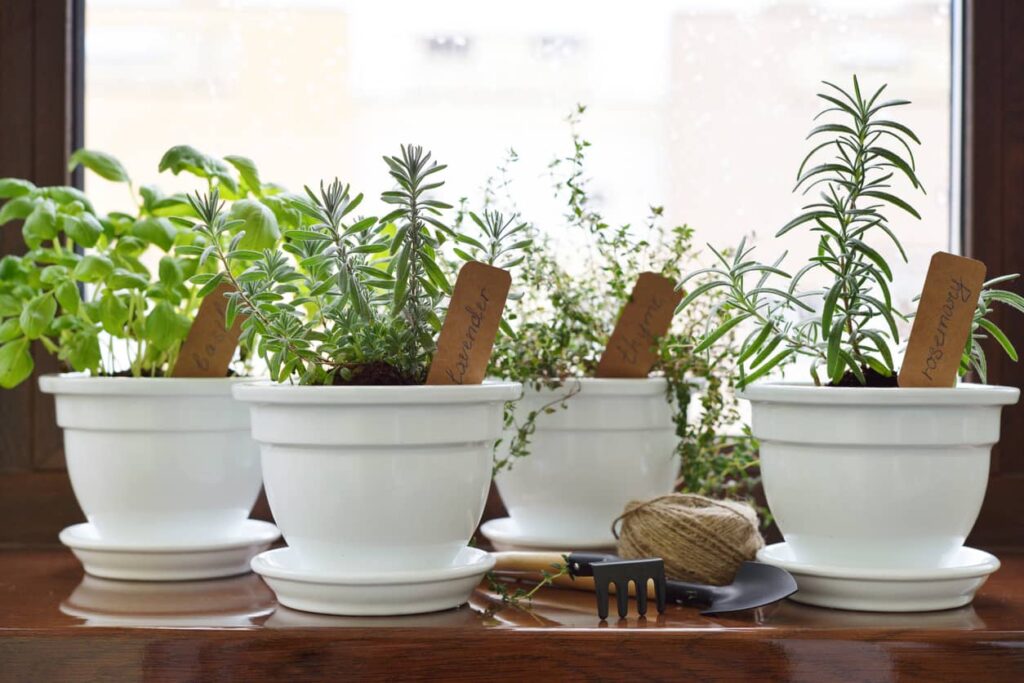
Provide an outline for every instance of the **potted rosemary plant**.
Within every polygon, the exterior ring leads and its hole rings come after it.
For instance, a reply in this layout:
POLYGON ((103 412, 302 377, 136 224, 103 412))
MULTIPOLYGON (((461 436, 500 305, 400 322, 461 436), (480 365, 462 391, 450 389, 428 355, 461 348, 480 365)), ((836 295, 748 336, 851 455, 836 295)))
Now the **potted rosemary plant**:
MULTIPOLYGON (((870 571, 952 570, 972 561, 962 546, 979 512, 987 483, 990 449, 998 439, 1001 406, 1017 402, 1018 388, 960 383, 952 388, 906 388, 897 386, 896 364, 902 314, 895 309, 891 292, 892 270, 882 251, 889 248, 907 259, 886 215, 890 209, 921 217, 893 187, 901 184, 920 190, 911 148, 920 142, 910 128, 891 118, 890 112, 908 102, 882 100, 883 87, 866 94, 855 77, 850 92, 830 83, 819 97, 826 103, 825 120, 810 133, 815 145, 798 172, 797 189, 820 191, 820 196, 777 233, 809 229, 819 242, 816 252, 795 274, 784 270, 783 257, 771 264, 756 262, 747 246, 730 255, 718 254, 719 264, 702 274, 713 278, 692 290, 680 305, 684 310, 709 291, 724 292, 729 320, 712 322, 698 352, 731 330, 750 327, 741 347, 739 385, 753 409, 753 433, 760 443, 760 461, 767 502, 786 540, 784 548, 767 549, 769 558, 870 571), (808 369, 811 383, 767 381, 768 373, 796 359, 808 369), (825 282, 802 292, 802 281, 825 282)), ((989 336, 1016 360, 1016 351, 1002 332, 985 317, 996 302, 1024 311, 1024 297, 992 287, 1012 277, 985 282, 965 349, 950 349, 960 361, 960 375, 972 370, 985 382, 985 356, 980 342, 989 336)), ((969 601, 973 589, 938 597, 912 593, 906 585, 889 606, 862 595, 841 597, 838 589, 818 604, 877 609, 918 609, 951 606, 969 601)))
MULTIPOLYGON (((734 399, 721 390, 728 382, 736 355, 728 335, 722 338, 712 359, 690 353, 693 338, 715 305, 695 306, 676 316, 668 333, 654 343, 660 351, 649 376, 635 379, 594 377, 611 333, 642 272, 651 270, 674 281, 696 260, 689 226, 665 227, 661 207, 652 207, 645 225, 611 227, 591 201, 585 158, 589 145, 577 128, 585 108, 580 105, 570 117, 572 153, 550 165, 553 174, 563 174, 555 190, 565 201, 566 236, 573 242, 572 257, 557 254, 551 239, 535 239, 528 245, 514 287, 520 296, 510 303, 507 332, 498 341, 490 370, 494 376, 523 382, 525 395, 507 412, 505 433, 495 452, 495 482, 510 517, 487 522, 481 531, 497 544, 515 546, 607 547, 615 544, 611 526, 630 500, 645 499, 671 492, 678 485, 701 493, 744 495, 754 483, 752 442, 740 430, 734 399), (691 396, 698 387, 702 393, 700 419, 692 419, 691 396)), ((486 217, 480 221, 496 237, 502 224, 530 235, 534 228, 500 216, 516 212, 508 191, 508 167, 516 158, 513 152, 485 190, 486 217)), ((467 244, 466 248, 482 254, 484 245, 467 244)))
MULTIPOLYGON (((40 377, 41 390, 55 395, 58 424, 64 429, 66 460, 75 495, 90 524, 68 527, 60 538, 77 551, 90 572, 113 578, 166 579, 194 578, 244 572, 253 547, 264 547, 278 536, 272 525, 246 519, 261 487, 257 448, 248 435, 248 413, 232 400, 227 367, 220 378, 174 377, 185 338, 209 288, 189 283, 189 278, 212 268, 201 263, 206 238, 176 226, 171 217, 190 211, 183 195, 166 196, 153 186, 134 187, 121 163, 109 154, 82 149, 71 156, 70 167, 81 165, 107 180, 125 184, 137 202, 134 211, 98 214, 87 196, 73 187, 37 187, 25 180, 0 179, 0 226, 20 218, 27 251, 23 256, 7 255, 0 262, 0 385, 8 389, 26 380, 35 368, 29 346, 36 341, 72 372, 40 377), (189 563, 160 553, 172 548, 192 548, 205 553, 201 562, 189 563)), ((243 177, 239 182, 228 164, 189 147, 176 147, 166 153, 160 169, 187 170, 230 193, 239 212, 273 189, 259 183, 253 163, 241 157, 230 158, 243 177)), ((260 213, 248 210, 234 227, 255 248, 271 247, 278 240, 278 224, 270 209, 260 213)))
POLYGON ((222 264, 214 280, 228 280, 236 290, 228 296, 228 319, 243 315, 242 336, 266 360, 272 380, 236 386, 235 397, 251 408, 253 436, 261 446, 263 474, 269 503, 289 547, 258 555, 252 567, 266 578, 284 605, 316 612, 360 614, 430 611, 460 605, 492 562, 487 554, 467 546, 482 513, 490 479, 492 445, 501 433, 503 403, 517 397, 521 387, 513 382, 425 385, 451 289, 448 262, 441 251, 458 236, 444 221, 447 205, 432 197, 444 168, 420 147, 406 145, 398 156, 384 158, 396 188, 381 195, 395 210, 380 218, 355 215, 363 197, 336 180, 292 204, 302 213, 301 226, 284 232, 284 248, 251 255, 230 245, 221 248, 230 229, 216 193, 192 201, 199 216, 195 232, 215 247, 210 257, 222 264), (254 262, 237 275, 236 260, 251 257, 254 262))

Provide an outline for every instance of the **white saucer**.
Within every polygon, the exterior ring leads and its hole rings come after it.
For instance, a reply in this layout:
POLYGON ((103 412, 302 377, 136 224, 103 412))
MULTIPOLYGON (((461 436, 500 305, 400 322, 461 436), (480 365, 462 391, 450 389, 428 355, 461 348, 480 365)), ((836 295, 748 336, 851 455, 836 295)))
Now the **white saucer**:
POLYGON ((488 520, 480 528, 480 532, 489 539, 496 550, 501 551, 534 549, 571 551, 594 550, 615 550, 616 540, 610 531, 605 535, 596 537, 542 536, 521 532, 511 517, 488 520))
POLYGON ((225 577, 248 572, 251 558, 268 547, 281 536, 277 527, 269 523, 256 520, 246 520, 232 537, 217 541, 170 545, 127 543, 102 538, 93 525, 86 523, 78 524, 65 528, 59 535, 60 541, 71 549, 89 574, 103 578, 129 580, 156 581, 175 581, 225 577))
POLYGON ((961 548, 955 557, 943 567, 931 569, 867 569, 817 565, 795 561, 787 544, 779 543, 762 548, 756 556, 759 561, 785 569, 793 575, 798 585, 798 592, 789 597, 794 601, 817 606, 861 611, 898 612, 929 611, 956 608, 970 603, 989 575, 1000 567, 999 559, 989 553, 968 547, 961 548))
POLYGON ((356 616, 417 614, 454 608, 464 604, 485 573, 494 567, 495 559, 483 550, 467 547, 461 551, 453 566, 441 569, 394 572, 375 574, 326 574, 297 567, 297 557, 292 548, 281 548, 264 552, 254 557, 251 564, 253 571, 262 576, 276 594, 279 603, 293 609, 324 614, 356 616))

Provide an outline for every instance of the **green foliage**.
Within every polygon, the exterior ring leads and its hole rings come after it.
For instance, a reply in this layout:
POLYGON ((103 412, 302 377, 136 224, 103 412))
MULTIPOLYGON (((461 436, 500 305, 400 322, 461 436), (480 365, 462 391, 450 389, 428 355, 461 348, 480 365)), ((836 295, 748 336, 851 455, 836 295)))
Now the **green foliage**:
POLYGON ((100 151, 84 149, 79 149, 70 156, 68 166, 71 171, 80 165, 92 171, 104 179, 115 182, 130 182, 128 174, 121 162, 111 155, 100 151))
MULTIPOLYGON (((699 351, 703 351, 721 335, 741 326, 751 328, 741 346, 738 387, 746 386, 800 356, 810 358, 810 373, 816 386, 822 384, 821 369, 829 384, 845 383, 848 377, 866 385, 869 371, 894 383, 895 369, 893 351, 900 341, 898 322, 909 317, 894 308, 891 292, 892 269, 872 240, 891 242, 905 262, 907 257, 883 210, 895 208, 919 219, 920 215, 907 200, 894 193, 893 184, 901 182, 924 192, 916 173, 912 145, 921 144, 914 132, 904 124, 887 118, 889 109, 910 104, 905 100, 880 100, 885 84, 865 98, 855 75, 851 92, 825 81, 828 90, 818 95, 827 105, 816 117, 830 119, 814 128, 808 136, 816 142, 798 169, 796 189, 805 193, 819 189, 819 200, 803 207, 802 213, 778 230, 777 237, 801 226, 818 237, 818 251, 793 275, 780 268, 786 254, 770 265, 749 258, 752 250, 743 244, 732 256, 715 251, 718 265, 689 275, 683 284, 698 276, 712 277, 692 290, 679 306, 683 310, 711 292, 724 292, 726 321, 710 321, 699 351), (830 282, 819 289, 798 291, 800 281, 814 272, 830 282)), ((1013 358, 1015 354, 1002 333, 986 319, 991 301, 1012 299, 1012 293, 984 294, 975 319, 975 338, 988 330, 1013 358)), ((974 339, 965 347, 962 372, 974 366, 984 378, 984 353, 974 339)))
POLYGON ((829 120, 815 127, 808 136, 815 144, 798 169, 796 189, 805 194, 818 188, 820 199, 803 207, 802 213, 781 228, 776 237, 803 226, 818 236, 818 252, 793 276, 780 268, 784 256, 770 266, 750 259, 751 249, 742 244, 731 258, 717 252, 718 265, 703 272, 714 277, 702 288, 693 289, 680 305, 684 308, 713 288, 724 288, 731 314, 723 325, 710 326, 699 350, 724 331, 745 323, 752 328, 742 345, 739 386, 746 386, 801 354, 811 359, 811 374, 816 384, 821 384, 819 371, 823 366, 826 378, 836 384, 849 372, 863 384, 868 368, 887 378, 895 374, 891 349, 899 340, 897 321, 906 317, 894 310, 890 290, 892 269, 870 241, 879 233, 893 243, 905 261, 906 255, 882 210, 892 206, 920 218, 913 206, 892 192, 891 185, 901 179, 924 192, 916 175, 911 144, 920 144, 917 136, 905 125, 885 118, 888 109, 909 104, 903 100, 880 101, 884 85, 865 98, 855 76, 851 93, 826 81, 827 91, 818 95, 827 106, 815 119, 825 117, 829 120), (797 287, 805 276, 822 271, 831 282, 819 290, 800 292, 797 287), (822 299, 820 313, 805 300, 811 297, 822 299), (785 281, 775 286, 772 277, 785 281))
MULTIPOLYGON (((611 226, 593 203, 586 170, 587 152, 591 145, 578 130, 585 107, 579 106, 568 119, 571 131, 571 152, 549 164, 557 195, 565 201, 565 235, 583 244, 575 252, 581 263, 564 266, 551 239, 538 236, 533 225, 526 224, 515 233, 530 238, 513 286, 521 296, 510 303, 505 314, 512 330, 498 339, 492 359, 492 374, 538 388, 557 388, 550 403, 517 419, 513 407, 506 411, 506 424, 513 434, 507 443, 499 443, 495 455, 495 471, 512 466, 517 458, 527 456, 538 416, 565 408, 580 388, 575 378, 593 375, 617 319, 641 272, 654 271, 678 280, 684 269, 695 266, 698 256, 692 245, 693 230, 686 225, 669 228, 662 223, 663 209, 654 205, 643 225, 611 226)), ((659 342, 659 359, 653 373, 666 377, 682 458, 682 486, 691 491, 710 494, 745 493, 756 483, 756 447, 739 425, 739 415, 729 385, 738 352, 731 333, 717 341, 714 359, 693 353, 693 339, 709 317, 724 316, 710 300, 676 315, 668 335, 659 342), (688 417, 691 395, 700 384, 704 386, 702 418, 691 425, 688 417)), ((513 217, 481 221, 490 225, 523 226, 510 194, 509 172, 518 157, 512 150, 483 190, 486 213, 513 217)))
MULTIPOLYGON (((188 199, 198 220, 185 221, 208 246, 200 254, 201 263, 217 261, 221 271, 194 276, 191 281, 207 291, 226 280, 236 289, 229 295, 228 316, 244 315, 242 338, 266 360, 271 377, 277 381, 295 380, 303 384, 417 384, 424 383, 451 290, 450 273, 455 264, 443 250, 454 244, 481 244, 471 233, 453 230, 444 221, 445 210, 452 208, 432 195, 443 186, 439 173, 446 167, 431 161, 431 153, 412 145, 402 147, 399 155, 384 158, 395 187, 382 193, 381 200, 395 209, 381 218, 361 216, 354 212, 364 199, 338 180, 320 186, 318 193, 307 187, 305 197, 284 197, 274 210, 277 215, 295 215, 294 225, 283 232, 284 244, 280 250, 246 248, 247 231, 243 223, 224 211, 218 188, 188 199)), ((503 231, 493 249, 513 263, 520 244, 508 244, 511 232, 503 231)), ((466 261, 473 257, 464 250, 460 250, 466 261)), ((490 236, 481 228, 485 242, 490 236)))
POLYGON ((207 180, 211 187, 215 185, 220 188, 225 197, 238 198, 239 187, 236 179, 230 172, 229 167, 225 161, 205 154, 188 145, 181 145, 170 148, 164 155, 159 163, 158 169, 162 172, 169 169, 175 175, 185 172, 207 180))
MULTIPOLYGON (((214 273, 212 266, 199 263, 207 242, 167 218, 189 214, 192 210, 184 195, 163 195, 156 187, 144 186, 136 191, 125 168, 115 157, 99 151, 82 149, 71 155, 69 169, 83 166, 106 180, 126 184, 137 198, 135 211, 98 214, 85 194, 71 186, 39 187, 25 180, 0 178, 0 229, 14 229, 11 222, 22 219, 21 231, 28 250, 23 256, 4 256, 0 265, 0 386, 10 389, 26 379, 34 368, 29 344, 36 339, 70 369, 104 375, 158 376, 170 373, 202 297, 199 286, 189 283, 191 276, 214 273), (155 273, 143 262, 142 253, 154 248, 164 252, 155 273)), ((251 160, 236 163, 244 181, 237 182, 226 163, 188 147, 175 147, 166 154, 160 166, 178 172, 188 172, 206 180, 208 185, 233 187, 244 223, 250 230, 252 243, 262 248, 274 246, 279 236, 278 220, 271 206, 258 203, 280 193, 276 187, 254 187, 259 177, 251 160)))
POLYGON ((996 303, 1000 303, 1024 314, 1024 297, 1016 293, 1001 289, 995 289, 996 285, 1019 278, 1019 274, 1011 274, 992 279, 984 283, 973 318, 972 331, 961 358, 959 373, 961 377, 973 369, 982 383, 987 383, 987 357, 981 342, 990 337, 994 339, 1011 360, 1018 362, 1018 352, 1007 336, 989 317, 996 303))

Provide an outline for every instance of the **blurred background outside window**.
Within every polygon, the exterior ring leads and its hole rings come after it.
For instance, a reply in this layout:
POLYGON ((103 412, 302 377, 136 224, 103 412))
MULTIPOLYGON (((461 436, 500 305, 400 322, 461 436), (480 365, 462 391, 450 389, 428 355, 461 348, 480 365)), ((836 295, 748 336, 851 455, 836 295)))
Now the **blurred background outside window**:
MULTIPOLYGON (((809 233, 798 230, 777 241, 773 235, 808 199, 791 193, 798 165, 810 147, 804 139, 821 104, 815 95, 823 78, 847 87, 854 72, 868 89, 888 82, 890 95, 914 101, 897 113, 923 140, 917 155, 918 173, 929 194, 913 198, 923 221, 891 210, 892 223, 911 256, 909 265, 896 268, 896 307, 910 311, 933 251, 948 248, 960 225, 951 225, 952 79, 951 27, 955 6, 947 0, 643 0, 627 4, 573 0, 520 0, 514 3, 443 0, 426 2, 330 0, 88 0, 86 42, 86 145, 119 156, 138 184, 157 183, 165 191, 197 189, 194 178, 157 174, 158 159, 170 145, 187 143, 214 155, 240 154, 253 158, 263 177, 295 190, 337 176, 366 195, 370 209, 390 181, 380 155, 397 153, 399 142, 423 144, 449 167, 442 199, 479 198, 482 185, 511 147, 517 151, 513 192, 523 216, 557 239, 572 259, 547 167, 552 158, 571 153, 567 116, 579 102, 588 105, 581 132, 591 142, 589 171, 595 202, 612 224, 642 224, 651 204, 664 206, 667 221, 694 226, 698 244, 735 245, 746 234, 755 234, 761 261, 789 249, 792 261, 802 261, 815 244, 809 233)), ((102 211, 132 206, 125 188, 87 174, 87 189, 102 211)))

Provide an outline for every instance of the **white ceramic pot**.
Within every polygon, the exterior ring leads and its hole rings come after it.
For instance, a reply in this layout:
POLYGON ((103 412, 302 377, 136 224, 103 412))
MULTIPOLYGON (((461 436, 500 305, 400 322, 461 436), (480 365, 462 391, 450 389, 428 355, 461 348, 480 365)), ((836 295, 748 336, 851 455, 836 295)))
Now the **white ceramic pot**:
POLYGON ((842 388, 766 382, 750 387, 739 395, 752 403, 752 432, 760 442, 761 471, 768 504, 796 561, 836 566, 887 569, 940 567, 952 559, 962 546, 979 513, 987 485, 991 447, 999 440, 1001 406, 1017 403, 1019 392, 1017 388, 968 384, 948 389, 914 388, 842 388))
POLYGON ((231 389, 240 379, 91 377, 67 373, 40 377, 40 390, 55 395, 57 424, 63 428, 67 468, 78 503, 100 537, 125 543, 174 544, 222 540, 238 533, 250 512, 261 486, 258 450, 250 437, 248 411, 232 399, 231 389))
POLYGON ((450 386, 291 386, 265 382, 236 386, 235 397, 251 408, 253 436, 261 446, 263 474, 269 505, 287 543, 299 554, 302 567, 326 573, 379 572, 449 568, 469 541, 482 514, 490 480, 493 443, 501 436, 504 402, 517 398, 522 387, 514 383, 450 386))
MULTIPOLYGON (((529 412, 540 409, 578 386, 579 392, 551 413, 538 414, 535 432, 530 439, 528 456, 518 458, 496 477, 496 484, 518 534, 552 542, 599 543, 616 544, 610 527, 630 500, 651 498, 671 492, 680 467, 675 452, 678 441, 667 396, 667 381, 662 378, 632 379, 585 379, 571 380, 558 389, 527 389, 515 408, 517 423, 524 423, 529 412)), ((504 434, 501 447, 507 448, 514 434, 510 431, 504 434)))

